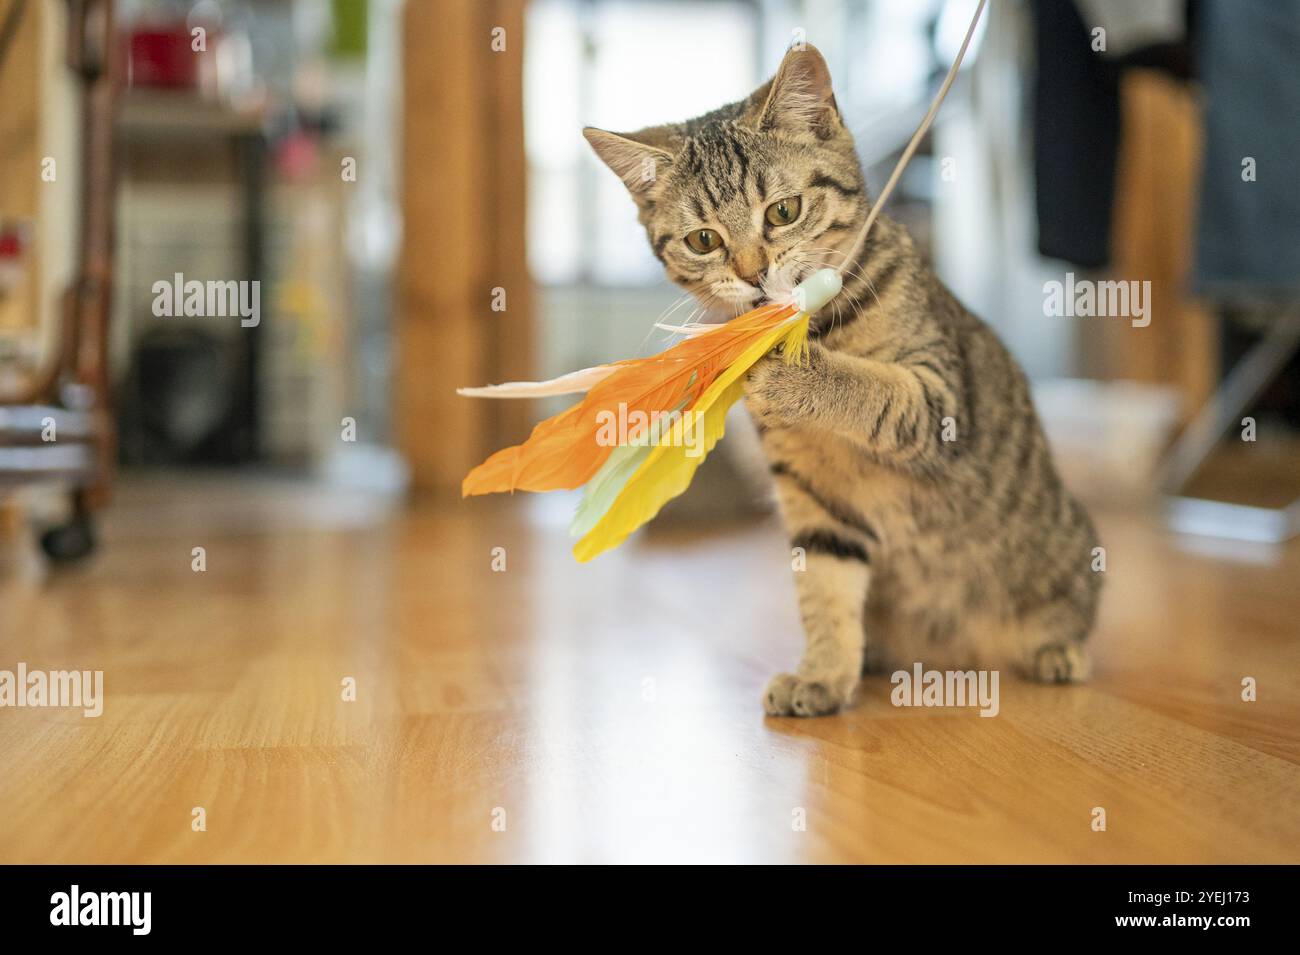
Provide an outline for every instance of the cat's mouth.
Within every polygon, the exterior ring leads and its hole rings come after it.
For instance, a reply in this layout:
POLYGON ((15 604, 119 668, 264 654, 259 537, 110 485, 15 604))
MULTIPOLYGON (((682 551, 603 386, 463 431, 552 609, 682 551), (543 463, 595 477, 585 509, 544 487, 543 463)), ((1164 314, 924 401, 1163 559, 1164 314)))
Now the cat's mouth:
MULTIPOLYGON (((767 270, 759 285, 753 285, 746 281, 738 280, 722 282, 713 287, 713 301, 724 309, 729 308, 735 310, 731 317, 776 301, 785 301, 799 280, 802 269, 797 265, 792 266, 787 263, 780 263, 767 270)), ((811 273, 812 269, 808 267, 807 272, 811 273)))
POLYGON ((732 288, 724 290, 717 290, 715 297, 718 302, 726 305, 740 307, 744 309, 751 309, 765 303, 769 300, 766 290, 758 287, 747 286, 743 289, 732 288))
POLYGON ((721 316, 721 320, 725 321, 757 308, 769 301, 768 297, 761 292, 757 291, 753 295, 733 298, 719 299, 717 303, 725 313, 721 316))

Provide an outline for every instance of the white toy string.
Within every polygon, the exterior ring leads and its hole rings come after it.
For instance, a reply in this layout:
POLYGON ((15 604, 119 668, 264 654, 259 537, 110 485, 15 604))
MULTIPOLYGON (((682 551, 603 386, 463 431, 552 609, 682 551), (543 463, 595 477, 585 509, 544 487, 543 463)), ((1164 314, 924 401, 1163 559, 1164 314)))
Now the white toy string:
MULTIPOLYGON (((908 143, 871 209, 850 251, 836 268, 821 269, 809 276, 789 293, 789 301, 799 305, 801 312, 814 313, 840 291, 844 274, 861 253, 869 232, 923 138, 930 128, 959 71, 987 1, 980 0, 958 52, 928 111, 908 143)), ((655 328, 672 333, 692 337, 719 328, 717 324, 703 323, 676 325, 657 323, 655 328)), ((779 296, 777 301, 786 301, 786 296, 779 296)))
POLYGON ((862 251, 866 237, 924 136, 928 131, 953 83, 966 53, 987 0, 980 0, 955 59, 923 120, 912 137, 873 206, 849 253, 835 270, 842 276, 862 251))

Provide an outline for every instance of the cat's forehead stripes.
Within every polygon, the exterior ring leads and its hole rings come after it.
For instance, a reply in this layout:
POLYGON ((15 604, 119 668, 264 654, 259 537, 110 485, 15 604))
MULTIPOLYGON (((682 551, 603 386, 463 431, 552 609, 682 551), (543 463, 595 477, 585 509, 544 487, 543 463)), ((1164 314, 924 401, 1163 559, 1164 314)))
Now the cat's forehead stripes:
POLYGON ((814 171, 808 183, 808 188, 831 188, 845 198, 861 194, 861 189, 856 186, 841 181, 819 169, 814 171))
POLYGON ((784 90, 775 79, 744 99, 701 116, 624 135, 589 129, 585 134, 599 155, 623 179, 636 203, 652 249, 670 279, 701 296, 738 300, 748 294, 756 275, 792 284, 825 262, 829 253, 852 236, 847 224, 860 222, 868 204, 853 140, 827 97, 809 98, 798 63, 814 62, 798 58, 784 90), (774 202, 798 198, 801 208, 792 221, 783 224, 766 218, 774 202), (715 230, 722 241, 706 253, 698 253, 688 238, 698 229, 715 230), (649 161, 660 173, 647 179, 639 175, 649 161))
MULTIPOLYGON (((782 158, 769 139, 729 120, 698 124, 682 142, 674 164, 673 189, 667 194, 676 198, 678 231, 685 232, 705 225, 723 229, 728 245, 769 240, 774 228, 763 221, 763 213, 775 199, 799 196, 818 175, 805 171, 806 162, 797 155, 784 160, 794 168, 788 172, 781 167, 782 158)), ((803 234, 812 218, 807 216, 796 231, 803 234)), ((815 201, 804 208, 815 212, 820 203, 815 201)), ((852 171, 844 179, 853 183, 852 171)))
POLYGON ((680 157, 686 187, 691 190, 690 198, 697 214, 702 218, 719 213, 727 205, 739 199, 747 201, 750 195, 763 193, 764 177, 756 162, 753 143, 744 141, 745 132, 730 120, 700 125, 695 128, 684 142, 680 157))
POLYGON ((858 222, 865 209, 860 171, 850 145, 842 154, 819 144, 815 147, 754 131, 732 116, 715 116, 684 125, 661 196, 664 212, 647 222, 652 248, 674 281, 727 278, 734 255, 741 252, 750 262, 757 247, 764 261, 780 263, 784 253, 793 246, 811 247, 840 241, 848 223, 858 222), (720 254, 703 261, 685 247, 684 235, 701 227, 721 230, 724 242, 720 254), (766 221, 765 211, 772 202, 795 197, 802 198, 802 212, 797 221, 785 228, 766 221))

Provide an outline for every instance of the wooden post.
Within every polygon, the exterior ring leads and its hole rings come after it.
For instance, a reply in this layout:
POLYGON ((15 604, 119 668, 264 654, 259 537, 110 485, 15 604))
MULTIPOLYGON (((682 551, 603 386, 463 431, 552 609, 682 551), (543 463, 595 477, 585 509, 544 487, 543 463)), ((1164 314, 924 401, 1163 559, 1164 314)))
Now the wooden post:
POLYGON ((416 492, 457 493, 462 475, 494 449, 526 437, 530 408, 512 403, 475 401, 456 396, 454 388, 530 376, 530 284, 525 255, 525 174, 522 73, 524 0, 443 0, 439 3, 407 3, 404 14, 402 173, 403 242, 398 281, 396 418, 399 444, 409 463, 416 492), (506 311, 493 311, 494 289, 504 290, 506 311))
POLYGON ((1195 234, 1195 206, 1199 186, 1201 121, 1195 92, 1176 80, 1148 71, 1135 71, 1123 80, 1124 127, 1118 167, 1115 208, 1113 278, 1151 281, 1153 315, 1150 327, 1135 329, 1117 322, 1105 326, 1106 364, 1111 377, 1173 385, 1182 392, 1184 421, 1203 404, 1217 383, 1218 346, 1214 316, 1204 304, 1196 301, 1188 288, 1195 234))
MULTIPOLYGON (((19 17, 4 60, 0 65, 0 190, 0 219, 36 223, 40 214, 42 118, 41 114, 43 33, 44 4, 30 3, 22 7, 0 3, 0 24, 10 16, 19 17)), ((43 308, 40 268, 41 249, 49 240, 38 230, 33 230, 27 252, 28 269, 25 278, 7 295, 0 295, 0 333, 33 334, 39 324, 43 308)))

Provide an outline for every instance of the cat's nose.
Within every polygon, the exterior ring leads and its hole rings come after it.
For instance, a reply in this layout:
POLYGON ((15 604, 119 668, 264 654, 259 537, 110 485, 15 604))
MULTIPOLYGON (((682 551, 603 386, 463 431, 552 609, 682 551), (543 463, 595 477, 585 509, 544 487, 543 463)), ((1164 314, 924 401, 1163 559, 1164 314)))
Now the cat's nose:
POLYGON ((760 286, 762 275, 767 266, 766 255, 762 249, 744 249, 735 256, 733 267, 737 276, 743 281, 756 287, 760 286))

